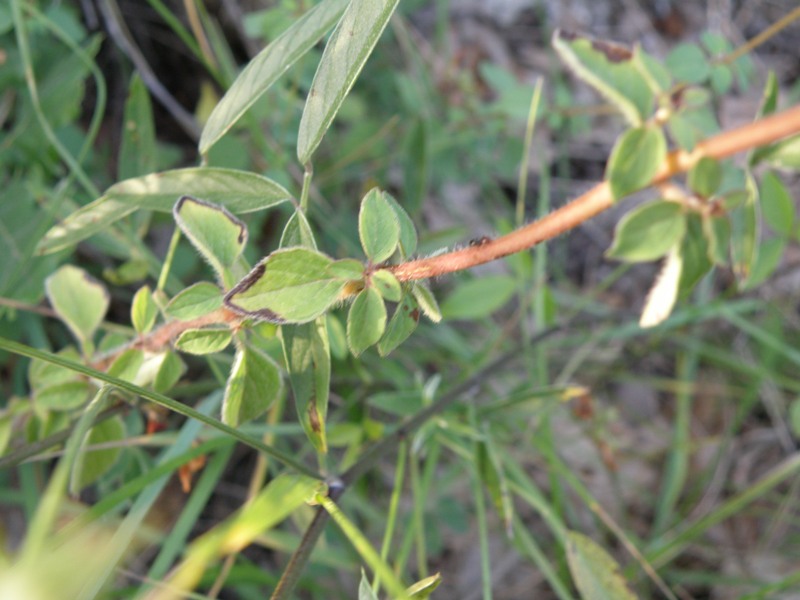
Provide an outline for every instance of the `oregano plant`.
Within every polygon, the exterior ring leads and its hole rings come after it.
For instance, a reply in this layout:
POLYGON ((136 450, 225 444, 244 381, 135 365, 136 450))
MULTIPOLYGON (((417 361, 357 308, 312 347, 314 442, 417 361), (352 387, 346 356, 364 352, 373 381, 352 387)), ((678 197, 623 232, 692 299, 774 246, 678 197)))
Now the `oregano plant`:
MULTIPOLYGON (((326 142, 337 144, 336 119, 398 7, 398 0, 323 0, 304 12, 245 66, 207 116, 198 140, 198 166, 126 175, 84 206, 72 206, 38 239, 37 254, 49 257, 129 226, 126 219, 157 213, 175 232, 156 273, 132 292, 130 314, 124 327, 103 327, 114 291, 77 265, 64 263, 45 278, 44 291, 53 317, 63 322, 73 339, 54 352, 0 337, 0 349, 31 359, 27 374, 29 397, 7 405, 0 421, 1 463, 13 466, 57 446, 64 449, 12 567, 30 591, 50 539, 58 562, 82 544, 81 536, 96 531, 103 556, 80 573, 80 583, 63 574, 77 597, 89 597, 109 584, 112 572, 139 542, 136 532, 164 484, 162 478, 191 459, 214 454, 228 440, 250 446, 272 462, 246 502, 220 524, 187 542, 182 556, 160 556, 152 576, 133 597, 162 598, 198 593, 206 572, 255 543, 290 517, 303 526, 300 538, 271 540, 292 555, 273 579, 272 598, 290 598, 330 517, 350 544, 362 570, 357 597, 428 598, 447 575, 393 567, 390 532, 379 552, 348 512, 344 494, 387 456, 396 456, 401 486, 408 446, 418 450, 432 434, 439 416, 499 367, 497 363, 439 393, 439 375, 420 382, 419 389, 377 399, 397 420, 387 424, 368 419, 350 429, 329 421, 336 367, 347 363, 368 374, 374 361, 391 361, 425 318, 434 326, 444 317, 473 318, 476 298, 494 310, 525 290, 504 276, 486 275, 465 285, 438 305, 440 278, 527 251, 578 226, 643 189, 652 193, 618 220, 606 257, 618 262, 661 264, 640 312, 638 327, 651 329, 667 322, 679 301, 693 303, 693 291, 714 268, 730 271, 740 292, 754 288, 773 274, 786 248, 798 240, 796 210, 782 175, 800 167, 800 106, 779 109, 777 79, 768 76, 760 110, 750 122, 720 129, 713 113, 715 98, 729 91, 742 66, 720 59, 733 51, 725 40, 707 35, 700 44, 677 47, 663 62, 643 49, 558 30, 551 44, 562 63, 621 116, 619 134, 610 152, 602 181, 569 203, 507 233, 436 251, 419 250, 428 232, 419 231, 403 196, 390 194, 390 181, 365 181, 347 244, 330 244, 311 215, 316 196, 314 160, 326 142), (257 172, 206 165, 209 155, 295 63, 308 58, 324 42, 294 136, 298 185, 257 172), (124 411, 146 414, 147 434, 157 434, 163 409, 190 417, 171 439, 174 451, 127 487, 105 488, 106 496, 59 529, 61 500, 101 480, 120 458, 126 435, 124 411), (269 211, 279 228, 270 249, 252 246, 246 218, 269 211), (212 371, 219 388, 195 407, 187 368, 199 364, 212 371), (207 266, 208 280, 185 284, 176 273, 176 253, 190 250, 207 266), (94 528, 102 514, 132 501, 115 534, 94 528), (305 442, 278 443, 280 424, 303 432, 305 442), (348 441, 344 460, 331 458, 345 437, 348 441), (287 396, 293 400, 292 418, 282 414, 287 396), (263 436, 252 433, 257 423, 270 424, 263 436), (765 223, 776 235, 764 236, 765 223)), ((472 404, 463 414, 463 431, 443 431, 444 445, 471 460, 467 472, 515 545, 535 544, 521 532, 514 497, 538 507, 566 558, 562 572, 547 570, 547 580, 560 597, 569 597, 565 573, 581 597, 631 598, 630 579, 599 541, 568 526, 563 515, 541 509, 538 489, 504 457, 491 428, 492 410, 472 404)), ((507 408, 551 397, 565 401, 586 396, 584 388, 559 384, 495 402, 507 408)), ((669 552, 644 554, 622 535, 655 587, 675 597, 653 566, 669 552)), ((19 0, 12 0, 12 17, 23 47, 31 16, 19 0)), ((127 108, 134 114, 149 114, 148 96, 138 82, 127 108)), ((432 482, 434 462, 408 467, 412 480, 432 482)), ((0 597, 14 581, 0 574, 0 597)), ((424 564, 424 540, 417 538, 417 553, 424 564)))

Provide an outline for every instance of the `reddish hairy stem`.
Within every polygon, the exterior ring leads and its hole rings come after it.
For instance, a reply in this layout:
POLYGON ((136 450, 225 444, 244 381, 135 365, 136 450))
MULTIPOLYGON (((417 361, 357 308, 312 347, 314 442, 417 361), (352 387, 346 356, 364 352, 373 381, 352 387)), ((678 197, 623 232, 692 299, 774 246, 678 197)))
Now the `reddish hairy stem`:
MULTIPOLYGON (((612 206, 613 201, 608 183, 602 182, 574 200, 537 221, 533 222, 497 239, 444 254, 403 263, 390 268, 399 281, 425 279, 474 267, 530 248, 541 242, 557 236, 577 226, 612 206)), ((734 129, 723 132, 699 143, 691 153, 681 150, 672 151, 647 187, 661 183, 676 175, 687 171, 701 158, 706 156, 719 159, 759 146, 771 143, 783 138, 800 132, 800 105, 787 110, 734 129)))

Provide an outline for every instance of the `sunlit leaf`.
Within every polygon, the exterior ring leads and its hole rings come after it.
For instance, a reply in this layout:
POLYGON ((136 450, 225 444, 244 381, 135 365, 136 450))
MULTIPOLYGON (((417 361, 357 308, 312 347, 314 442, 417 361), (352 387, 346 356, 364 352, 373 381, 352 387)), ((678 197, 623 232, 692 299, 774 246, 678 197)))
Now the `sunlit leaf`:
POLYGON ((158 307, 153 298, 149 286, 143 286, 138 290, 133 299, 131 309, 131 321, 137 333, 141 335, 149 332, 152 328, 158 315, 158 307))
POLYGON ((563 62, 579 77, 594 88, 617 108, 631 125, 638 126, 649 118, 654 109, 653 104, 654 96, 647 79, 643 76, 634 60, 634 52, 623 46, 610 42, 588 38, 557 30, 553 36, 552 44, 563 62))
POLYGON ((45 288, 48 299, 58 315, 81 343, 90 340, 105 316, 109 305, 110 297, 105 287, 99 282, 82 269, 71 265, 65 265, 60 268, 45 281, 45 288))
POLYGON ((310 249, 299 247, 276 250, 261 262, 225 296, 225 304, 232 309, 248 316, 276 323, 302 323, 311 321, 325 312, 336 302, 349 280, 332 275, 329 268, 334 262, 330 257, 310 249))
POLYGON ((230 343, 232 339, 232 334, 230 328, 214 328, 189 329, 182 332, 175 342, 175 346, 177 350, 191 354, 202 355, 215 353, 224 350, 230 343))
POLYGON ((245 346, 238 349, 226 386, 222 410, 222 422, 235 427, 264 413, 281 394, 283 387, 278 367, 270 357, 255 347, 245 346))
POLYGON ((301 164, 307 164, 338 111, 393 13, 400 0, 351 0, 336 28, 327 43, 309 92, 301 119, 298 136, 297 155, 301 164))
POLYGON ((353 354, 357 356, 371 346, 379 341, 385 330, 387 317, 384 301, 379 292, 373 287, 368 287, 361 291, 356 297, 349 310, 347 324, 347 336, 348 344, 353 354))
POLYGON ((396 277, 388 270, 384 269, 380 269, 371 274, 370 281, 375 287, 384 299, 394 302, 399 302, 402 296, 402 289, 400 284, 396 277))
POLYGON ((170 317, 183 320, 189 320, 209 313, 222 306, 222 292, 218 286, 209 282, 198 282, 178 293, 168 304, 165 311, 170 317))
POLYGON ((666 139, 660 127, 648 125, 628 130, 617 140, 607 164, 606 173, 614 200, 618 200, 648 185, 659 168, 665 160, 667 151, 666 139))
POLYGON ((326 0, 313 7, 297 20, 249 62, 211 113, 203 130, 199 143, 199 154, 206 154, 211 146, 218 141, 261 96, 284 73, 301 57, 311 49, 334 24, 338 20, 348 3, 348 0, 326 0))
POLYGON ((681 274, 683 265, 680 251, 676 246, 668 255, 653 285, 648 294, 639 322, 640 326, 644 328, 654 327, 668 318, 671 313, 678 296, 681 274))
POLYGON ((99 232, 138 209, 171 212, 177 199, 185 195, 202 198, 206 201, 223 206, 235 214, 252 212, 272 207, 290 199, 291 195, 279 184, 265 177, 251 172, 209 167, 196 167, 161 172, 119 182, 108 189, 102 197, 76 211, 48 231, 37 247, 37 252, 45 255, 71 246, 99 232))
POLYGON ((380 263, 388 259, 395 251, 399 242, 400 226, 396 212, 383 195, 378 188, 373 188, 364 197, 361 203, 358 223, 360 240, 367 258, 373 263, 380 263))
POLYGON ((681 204, 669 201, 657 200, 639 206, 625 215, 616 226, 613 244, 606 254, 607 257, 630 262, 644 262, 654 260, 663 256, 682 239, 686 226, 686 219, 681 204))
POLYGON ((411 285, 411 291, 419 306, 422 311, 432 322, 437 323, 442 319, 441 311, 437 302, 433 294, 424 282, 418 281, 411 285))

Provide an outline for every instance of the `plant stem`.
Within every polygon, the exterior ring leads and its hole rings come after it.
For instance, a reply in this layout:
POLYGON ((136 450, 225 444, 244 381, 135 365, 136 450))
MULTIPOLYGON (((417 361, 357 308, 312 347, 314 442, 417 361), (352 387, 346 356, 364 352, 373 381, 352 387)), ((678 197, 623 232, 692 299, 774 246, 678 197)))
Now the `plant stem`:
MULTIPOLYGON (((484 244, 470 246, 448 253, 407 262, 390 268, 394 275, 401 281, 426 279, 474 267, 525 250, 574 228, 612 206, 614 202, 608 182, 604 181, 566 205, 550 213, 541 219, 484 244)), ((692 152, 677 150, 670 153, 647 187, 662 183, 674 176, 687 171, 703 157, 719 159, 759 146, 765 145, 800 132, 800 105, 734 129, 728 130, 699 143, 692 152)))

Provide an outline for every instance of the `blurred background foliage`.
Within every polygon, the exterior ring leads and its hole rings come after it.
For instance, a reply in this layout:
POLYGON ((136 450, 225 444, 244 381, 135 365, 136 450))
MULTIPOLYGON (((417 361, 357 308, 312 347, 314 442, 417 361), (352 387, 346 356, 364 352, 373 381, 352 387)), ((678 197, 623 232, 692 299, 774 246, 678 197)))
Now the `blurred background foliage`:
MULTIPOLYGON (((395 561, 419 579, 437 570, 445 575, 438 597, 479 598, 481 573, 491 572, 495 598, 568 597, 552 581, 565 581, 565 558, 540 514, 549 510, 572 528, 586 532, 628 566, 625 574, 644 598, 657 593, 606 523, 617 522, 680 597, 796 597, 800 586, 796 459, 800 433, 799 268, 796 176, 785 176, 793 206, 785 234, 787 241, 759 289, 740 294, 728 269, 713 269, 666 327, 647 333, 634 324, 656 267, 621 265, 603 258, 620 212, 617 208, 544 247, 433 283, 446 319, 439 325, 421 324, 418 332, 387 360, 370 351, 355 360, 345 349, 342 311, 330 323, 333 370, 330 436, 332 469, 344 468, 397 417, 414 413, 463 379, 478 375, 478 382, 455 407, 428 423, 409 440, 408 478, 395 561), (519 527, 509 542, 502 512, 486 508, 471 481, 482 481, 479 456, 495 458, 514 496, 519 527), (788 465, 781 478, 765 483, 765 473, 788 465), (543 497, 531 499, 534 482, 543 497)), ((360 197, 375 184, 389 190, 408 211, 419 228, 421 256, 509 231, 517 220, 522 202, 526 221, 564 203, 599 180, 621 122, 598 97, 563 71, 548 44, 557 26, 643 47, 677 69, 688 66, 680 43, 721 56, 792 10, 792 2, 591 2, 418 0, 403 2, 317 153, 309 217, 322 250, 334 257, 360 256, 356 218, 360 197), (544 98, 528 164, 527 189, 519 186, 525 127, 535 80, 544 77, 544 98)), ((30 56, 26 56, 8 4, 0 5, 0 336, 63 352, 72 338, 44 304, 44 279, 63 263, 79 264, 112 294, 99 345, 108 347, 115 332, 130 333, 130 305, 136 289, 156 280, 173 231, 172 216, 139 211, 73 248, 38 257, 35 248, 46 229, 120 179, 196 163, 198 130, 243 63, 309 7, 305 1, 188 3, 134 0, 30 3, 24 12, 30 56), (152 98, 153 82, 160 82, 171 101, 152 98), (31 66, 36 88, 26 78, 25 64, 31 66)), ((302 58, 210 152, 207 165, 262 172, 299 196, 303 173, 293 157, 300 112, 322 50, 321 46, 302 58)), ((163 573, 170 562, 158 554, 176 519, 183 517, 187 534, 203 530, 245 502, 258 460, 252 451, 230 447, 203 476, 204 502, 168 486, 149 518, 154 530, 126 572, 116 574, 118 596, 131 597, 144 574, 163 573)), ((768 71, 776 72, 782 106, 798 101, 797 24, 739 62, 730 76, 707 74, 716 90, 710 128, 733 126, 754 118, 768 71)), ((80 500, 90 504, 152 468, 158 447, 171 444, 182 419, 160 414, 166 430, 144 438, 147 416, 132 410, 113 420, 106 437, 125 449, 103 464, 80 500)), ((309 514, 300 511, 293 522, 261 539, 227 566, 208 570, 200 587, 206 590, 224 571, 228 597, 254 598, 273 585, 309 514)), ((40 459, 0 472, 0 501, 6 553, 16 548, 48 473, 48 461, 40 459)), ((360 561, 337 530, 332 528, 300 584, 303 597, 353 597, 360 561)), ((375 545, 383 533, 394 470, 394 457, 358 483, 342 504, 375 545)), ((26 359, 3 353, 0 447, 5 447, 36 390, 36 371, 26 359)), ((188 371, 170 394, 192 405, 213 403, 233 357, 225 354, 186 358, 188 371)), ((310 460, 312 453, 288 404, 281 403, 251 432, 273 437, 285 449, 310 460)), ((247 215, 250 262, 276 248, 289 207, 247 215)), ((184 242, 176 250, 168 293, 210 277, 210 270, 184 242)), ((35 405, 22 425, 29 444, 64 429, 72 412, 35 405)))

